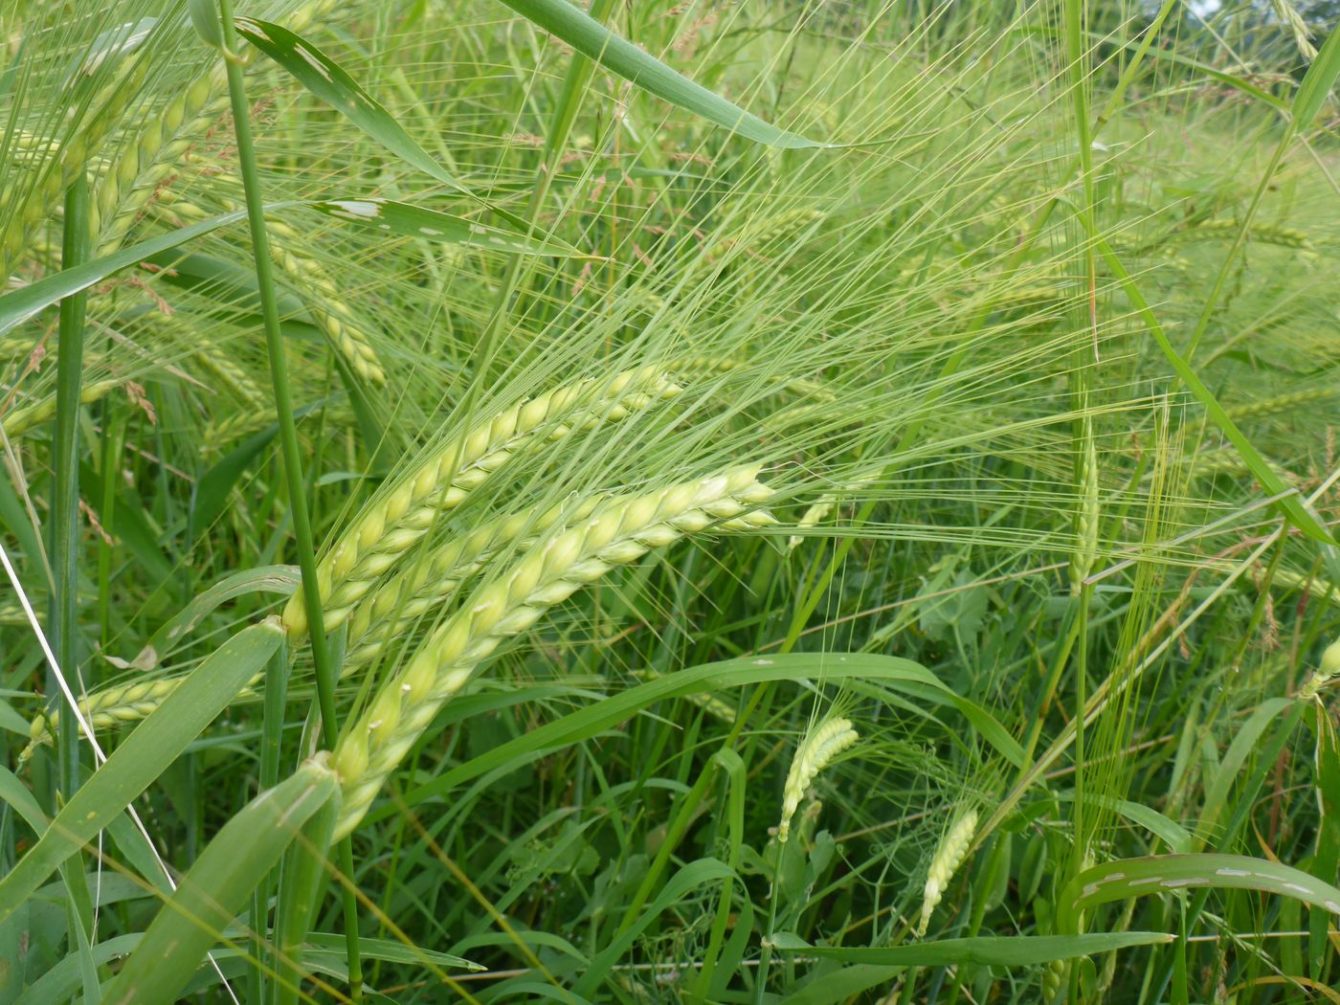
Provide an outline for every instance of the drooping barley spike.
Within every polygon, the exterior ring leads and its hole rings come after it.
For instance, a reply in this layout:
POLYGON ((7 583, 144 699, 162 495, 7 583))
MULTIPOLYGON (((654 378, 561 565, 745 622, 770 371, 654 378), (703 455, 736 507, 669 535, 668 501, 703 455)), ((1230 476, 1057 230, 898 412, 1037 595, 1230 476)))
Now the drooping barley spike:
POLYGON ((572 506, 556 505, 537 515, 526 512, 491 521, 461 536, 454 536, 421 560, 386 581, 356 609, 349 620, 347 649, 342 674, 347 675, 375 659, 387 643, 404 637, 418 619, 447 603, 465 580, 476 573, 502 550, 524 552, 534 545, 539 536, 561 523, 570 523, 587 518, 604 499, 593 495, 572 506))
POLYGON ((752 466, 630 498, 611 499, 573 527, 553 533, 502 574, 472 593, 463 607, 432 633, 400 673, 384 683, 368 708, 338 745, 334 759, 345 799, 336 837, 347 835, 358 824, 386 780, 451 696, 457 693, 501 643, 533 626, 548 610, 606 574, 613 567, 630 563, 648 552, 727 520, 735 528, 771 526, 775 521, 759 508, 772 491, 756 479, 758 467, 752 466))
POLYGON ((189 314, 177 313, 162 313, 156 311, 146 313, 137 322, 148 338, 166 338, 185 355, 189 357, 208 378, 211 385, 219 386, 242 404, 253 407, 261 407, 267 398, 266 394, 229 352, 201 330, 201 320, 189 314))
MULTIPOLYGON (((144 124, 134 142, 127 144, 94 191, 92 213, 101 225, 93 230, 98 236, 98 255, 106 255, 117 249, 157 192, 176 173, 178 160, 227 115, 229 107, 225 64, 220 59, 185 87, 157 116, 144 124)), ((294 10, 287 22, 292 30, 299 33, 337 6, 336 0, 314 0, 294 10)))
POLYGON ((292 242, 298 239, 297 231, 287 225, 276 221, 267 221, 267 226, 274 240, 270 242, 271 256, 287 277, 330 342, 360 378, 378 386, 385 384, 385 373, 377 353, 358 324, 340 289, 323 266, 313 259, 299 255, 292 250, 292 242))
POLYGON ((224 386, 242 403, 253 408, 259 407, 265 399, 265 394, 246 371, 224 352, 215 346, 207 343, 199 346, 192 355, 200 367, 224 386))
MULTIPOLYGON (((1248 226, 1246 234, 1247 239, 1263 243, 1309 251, 1314 250, 1314 246, 1308 235, 1299 229, 1261 222, 1253 222, 1248 226)), ((1241 227, 1241 222, 1235 219, 1204 220, 1178 233, 1188 237, 1205 236, 1215 237, 1235 235, 1241 227)))
MULTIPOLYGON (((79 703, 82 714, 95 731, 140 721, 158 708, 186 677, 174 678, 162 678, 109 687, 85 696, 79 703)), ((20 760, 26 760, 39 745, 50 743, 53 733, 53 723, 58 726, 61 716, 59 712, 52 716, 41 715, 30 723, 30 742, 21 755, 20 760)), ((248 696, 252 692, 244 691, 239 696, 248 696)))
POLYGON ((1325 401, 1340 395, 1340 387, 1332 386, 1324 386, 1270 397, 1226 408, 1225 411, 1229 418, 1235 421, 1264 417, 1284 412, 1291 412, 1301 407, 1321 401, 1325 401))
POLYGON ((839 717, 828 719, 812 728, 797 749, 784 784, 782 812, 777 831, 777 841, 783 844, 788 841, 793 817, 807 791, 821 770, 837 756, 856 742, 859 737, 849 719, 839 717))
POLYGON ((1084 580, 1091 574, 1098 549, 1098 540, 1101 515, 1099 493, 1099 469, 1092 420, 1087 414, 1082 421, 1079 468, 1080 493, 1076 518, 1076 543, 1070 565, 1070 591, 1072 596, 1080 596, 1084 580))
MULTIPOLYGON (((13 409, 0 419, 0 425, 8 437, 16 437, 49 420, 55 415, 57 402, 55 394, 32 404, 13 409)), ((84 404, 89 404, 104 397, 109 393, 123 385, 123 380, 110 379, 84 384, 80 391, 80 401, 84 404)))
MULTIPOLYGON (((590 428, 625 416, 680 393, 678 386, 665 378, 658 367, 648 366, 620 373, 611 380, 581 380, 516 405, 432 451, 384 493, 371 500, 318 566, 318 586, 322 597, 326 630, 330 631, 347 621, 354 607, 415 542, 430 530, 439 514, 455 508, 527 443, 543 439, 552 442, 570 435, 575 428, 590 428)), ((282 619, 292 638, 303 635, 307 629, 305 609, 299 595, 286 606, 282 619)))
POLYGON ((924 936, 934 911, 940 902, 950 881, 960 866, 975 833, 979 815, 974 808, 959 816, 941 838, 933 855, 923 893, 923 899, 917 935, 924 936))
POLYGON ((47 170, 35 186, 21 198, 18 205, 13 205, 14 190, 0 195, 0 206, 9 206, 8 216, 0 231, 0 281, 7 279, 12 269, 26 250, 35 228, 52 214, 72 181, 87 172, 94 153, 114 128, 131 101, 137 96, 148 70, 148 60, 132 59, 128 65, 119 69, 114 80, 103 88, 91 103, 91 111, 81 122, 78 130, 56 153, 57 163, 47 170))

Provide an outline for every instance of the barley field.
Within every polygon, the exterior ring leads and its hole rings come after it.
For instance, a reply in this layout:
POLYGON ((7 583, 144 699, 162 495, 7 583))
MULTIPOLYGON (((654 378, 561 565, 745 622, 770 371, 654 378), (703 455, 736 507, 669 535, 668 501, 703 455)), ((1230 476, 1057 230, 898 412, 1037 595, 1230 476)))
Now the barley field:
POLYGON ((1340 103, 1340 5, 1324 0, 941 0, 2 0, 0 26, 0 1003, 739 1003, 743 1005, 1340 1003, 1340 103))

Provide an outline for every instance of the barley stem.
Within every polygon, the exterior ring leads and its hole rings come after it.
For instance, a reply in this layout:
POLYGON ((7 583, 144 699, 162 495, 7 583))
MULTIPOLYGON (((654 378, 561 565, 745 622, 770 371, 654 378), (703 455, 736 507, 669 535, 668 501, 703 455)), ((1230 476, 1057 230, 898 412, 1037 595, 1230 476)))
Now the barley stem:
MULTIPOLYGON (((276 408, 279 416, 279 434, 289 504, 302 576, 302 589, 310 624, 322 734, 328 747, 334 746, 338 734, 334 700, 335 675, 324 630, 312 532, 306 504, 305 488, 290 386, 281 332, 271 257, 264 216, 264 203, 250 123, 250 114, 242 68, 237 59, 237 39, 233 21, 232 0, 219 0, 226 67, 239 162, 243 181, 276 408)), ((360 956, 357 902, 351 891, 343 891, 350 994, 355 1002, 362 1000, 362 972, 360 956)), ((352 866, 352 849, 341 848, 342 865, 352 866)))

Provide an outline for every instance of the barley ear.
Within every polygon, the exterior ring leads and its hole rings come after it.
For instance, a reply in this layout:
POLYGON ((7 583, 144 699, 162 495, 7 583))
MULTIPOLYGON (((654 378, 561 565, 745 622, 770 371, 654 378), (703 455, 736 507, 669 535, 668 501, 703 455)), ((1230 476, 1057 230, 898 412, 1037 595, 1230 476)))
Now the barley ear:
POLYGON ((813 727, 797 749, 784 784, 782 814, 777 830, 777 841, 782 844, 788 841, 792 819, 807 791, 821 770, 839 754, 855 743, 859 737, 848 718, 831 718, 813 727))
POLYGON ((772 518, 758 510, 771 491, 756 480, 756 465, 638 496, 611 500, 588 518, 550 536, 521 557, 509 570, 474 591, 458 611, 425 640, 404 669, 382 686, 363 715, 351 726, 333 754, 345 799, 335 838, 349 834, 363 817, 386 780, 432 722, 443 704, 466 685, 476 670, 506 640, 528 629, 548 610, 617 566, 632 562, 651 550, 710 527, 718 519, 737 527, 770 525, 772 518))
POLYGON ((960 866, 975 833, 979 814, 973 808, 959 816, 942 837, 934 852, 924 888, 921 913, 916 935, 925 936, 933 912, 940 902, 951 879, 960 866))

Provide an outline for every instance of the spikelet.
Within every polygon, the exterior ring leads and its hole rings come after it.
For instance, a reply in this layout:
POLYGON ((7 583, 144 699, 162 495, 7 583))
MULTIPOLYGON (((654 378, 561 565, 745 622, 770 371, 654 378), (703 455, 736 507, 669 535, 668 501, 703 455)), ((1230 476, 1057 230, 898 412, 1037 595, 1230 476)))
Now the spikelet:
MULTIPOLYGON (((665 378, 657 367, 648 366, 621 373, 611 380, 582 380, 520 403, 435 449, 386 491, 369 502, 318 566, 318 581, 327 631, 345 623, 355 606, 414 543, 430 530, 439 514, 455 508, 526 444, 544 438, 552 442, 570 435, 575 428, 591 428, 623 417, 679 393, 679 387, 665 378)), ((297 638, 307 631, 306 611, 300 595, 295 594, 282 615, 291 637, 297 638)))
POLYGON ((362 819, 382 785, 432 721, 443 704, 468 682, 476 668, 505 640, 526 630, 550 609, 613 568, 636 560, 653 548, 665 546, 686 535, 706 530, 718 521, 733 521, 733 526, 768 526, 776 521, 758 508, 772 493, 756 479, 758 467, 748 467, 630 498, 611 500, 575 526, 553 534, 521 558, 507 572, 474 591, 465 605, 428 637, 401 672, 384 683, 366 711, 351 727, 335 751, 335 764, 341 777, 344 801, 335 837, 347 835, 362 819))
MULTIPOLYGON (((38 402, 11 410, 0 420, 0 424, 6 436, 16 437, 51 419, 56 414, 57 398, 54 394, 38 402)), ((100 399, 123 385, 123 381, 112 379, 93 382, 83 385, 80 390, 80 401, 84 404, 89 404, 100 399)))
POLYGON ((812 728, 795 752, 784 786, 782 812, 777 831, 777 841, 783 845, 788 841, 792 819, 806 792, 821 770, 839 754, 856 742, 859 738, 849 719, 839 717, 829 719, 812 728))
POLYGON ((923 900, 917 935, 924 936, 934 911, 940 902, 951 879, 960 866, 975 833, 979 815, 974 808, 959 816, 942 837, 934 852, 923 892, 923 900))

